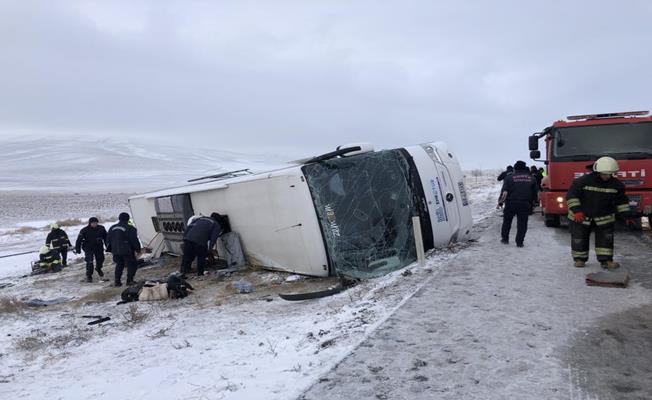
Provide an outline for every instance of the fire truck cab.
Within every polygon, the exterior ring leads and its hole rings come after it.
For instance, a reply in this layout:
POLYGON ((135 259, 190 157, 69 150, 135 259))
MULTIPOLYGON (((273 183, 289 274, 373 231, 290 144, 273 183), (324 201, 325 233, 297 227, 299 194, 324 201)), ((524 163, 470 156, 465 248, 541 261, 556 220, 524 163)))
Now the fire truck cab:
POLYGON ((553 227, 559 226, 562 216, 567 216, 566 193, 574 179, 590 172, 593 162, 600 157, 605 156, 613 157, 618 161, 620 169, 616 176, 625 184, 632 214, 643 228, 649 227, 649 216, 652 212, 652 131, 652 120, 648 110, 616 113, 569 116, 566 120, 558 120, 542 131, 531 135, 528 142, 531 158, 545 163, 547 173, 542 182, 540 200, 546 226, 553 227), (541 138, 545 141, 545 156, 542 160, 538 145, 541 138))

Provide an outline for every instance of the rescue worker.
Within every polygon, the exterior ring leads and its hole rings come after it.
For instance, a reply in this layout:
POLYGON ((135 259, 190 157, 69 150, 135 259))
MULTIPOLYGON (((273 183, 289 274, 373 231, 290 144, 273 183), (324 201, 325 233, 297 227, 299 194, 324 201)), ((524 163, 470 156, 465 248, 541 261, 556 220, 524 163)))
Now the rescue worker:
POLYGON ((137 228, 128 224, 130 217, 128 213, 123 212, 119 216, 119 222, 109 228, 106 242, 107 250, 113 254, 113 259, 116 265, 115 272, 115 281, 114 285, 117 287, 122 286, 121 276, 126 265, 127 268, 127 286, 133 283, 137 267, 137 261, 136 257, 137 253, 141 251, 141 246, 137 234, 137 228))
POLYGON ((105 275, 102 270, 104 259, 104 245, 107 240, 107 231, 103 225, 99 225, 99 220, 95 217, 90 217, 87 226, 81 229, 77 238, 75 246, 75 252, 80 255, 82 248, 85 254, 86 270, 86 282, 92 282, 93 268, 101 278, 105 275), (95 269, 93 264, 95 260, 95 269))
POLYGON ((60 255, 59 251, 55 249, 51 249, 48 245, 43 245, 39 252, 39 256, 38 269, 33 271, 33 273, 57 272, 61 270, 61 262, 60 255))
POLYGON ((73 245, 69 240, 68 236, 64 230, 60 229, 57 223, 51 223, 50 226, 51 230, 46 238, 46 245, 50 246, 50 248, 59 252, 61 260, 61 264, 65 267, 67 264, 67 257, 68 247, 73 245))
POLYGON ((567 193, 568 217, 570 221, 571 245, 571 252, 575 267, 584 267, 588 260, 590 235, 591 231, 595 230, 595 251, 597 259, 603 268, 614 269, 620 267, 619 263, 613 261, 615 214, 627 214, 630 210, 628 198, 625 194, 625 188, 623 183, 612 175, 620 170, 617 161, 610 157, 601 157, 593 165, 593 172, 575 179, 567 193))
POLYGON ((530 167, 530 169, 532 176, 534 176, 537 182, 538 187, 540 188, 541 186, 541 182, 543 178, 543 174, 541 173, 540 169, 533 165, 533 166, 530 167))
POLYGON ((514 215, 517 219, 517 231, 515 240, 517 247, 523 247, 527 228, 527 224, 533 201, 537 198, 538 188, 536 181, 523 161, 517 161, 514 165, 514 172, 506 176, 504 180, 499 202, 499 206, 505 205, 503 217, 503 222, 501 230, 501 243, 505 244, 509 244, 509 235, 514 215))
MULTIPOLYGON (((543 177, 539 170, 536 166, 532 165, 530 168, 530 172, 533 177, 535 178, 537 185, 537 190, 540 191, 541 189, 541 184, 543 177)), ((538 194, 537 196, 532 202, 530 215, 534 215, 534 208, 540 205, 540 200, 538 194)))
POLYGON ((197 276, 203 276, 205 271, 205 266, 206 258, 210 249, 214 247, 218 238, 221 234, 223 230, 219 222, 221 215, 217 213, 212 213, 211 217, 201 216, 191 219, 190 223, 187 227, 183 239, 183 255, 180 269, 181 275, 185 277, 186 273, 190 272, 191 265, 194 259, 197 258, 197 276))
POLYGON ((503 181, 507 175, 512 174, 514 170, 514 167, 510 165, 508 165, 505 171, 501 172, 497 178, 497 181, 503 181))

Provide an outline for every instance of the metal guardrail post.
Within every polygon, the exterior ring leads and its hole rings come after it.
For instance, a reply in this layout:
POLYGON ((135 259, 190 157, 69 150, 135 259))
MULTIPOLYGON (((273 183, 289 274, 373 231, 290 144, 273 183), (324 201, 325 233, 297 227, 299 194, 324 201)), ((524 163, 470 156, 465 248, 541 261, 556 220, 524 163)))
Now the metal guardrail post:
POLYGON ((423 268, 425 265, 425 260, 424 247, 421 228, 420 222, 420 218, 415 216, 416 217, 412 217, 413 226, 415 241, 416 250, 417 256, 417 260, 420 268, 423 268))

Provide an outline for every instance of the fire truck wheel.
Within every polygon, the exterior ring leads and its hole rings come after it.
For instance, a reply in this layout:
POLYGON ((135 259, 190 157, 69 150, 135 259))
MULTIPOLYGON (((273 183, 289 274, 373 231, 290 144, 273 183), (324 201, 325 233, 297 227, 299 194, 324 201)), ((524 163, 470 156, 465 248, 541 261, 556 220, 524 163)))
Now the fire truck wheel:
POLYGON ((548 227, 559 227, 560 225, 560 216, 557 214, 544 214, 544 218, 545 226, 548 227))

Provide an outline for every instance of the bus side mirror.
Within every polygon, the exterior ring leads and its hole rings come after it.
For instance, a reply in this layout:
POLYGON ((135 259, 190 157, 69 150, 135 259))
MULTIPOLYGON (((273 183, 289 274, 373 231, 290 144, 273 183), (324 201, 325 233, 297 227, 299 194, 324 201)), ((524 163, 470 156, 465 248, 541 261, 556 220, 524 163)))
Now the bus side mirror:
POLYGON ((530 151, 533 151, 538 150, 538 142, 539 138, 536 136, 533 135, 528 137, 528 146, 530 151))
POLYGON ((534 151, 530 151, 530 158, 535 160, 540 158, 541 156, 541 154, 539 150, 532 150, 534 151))

